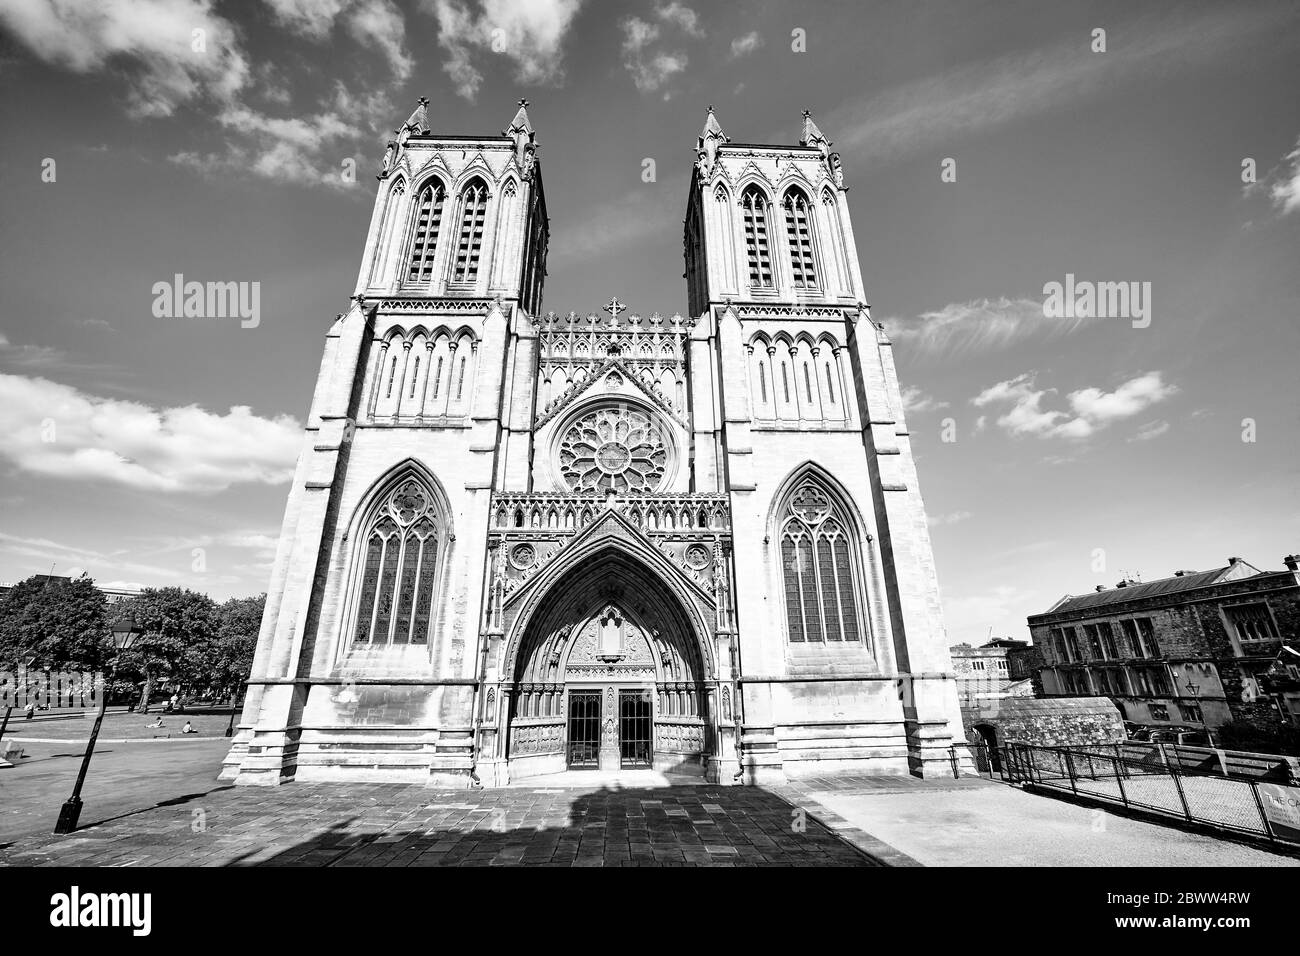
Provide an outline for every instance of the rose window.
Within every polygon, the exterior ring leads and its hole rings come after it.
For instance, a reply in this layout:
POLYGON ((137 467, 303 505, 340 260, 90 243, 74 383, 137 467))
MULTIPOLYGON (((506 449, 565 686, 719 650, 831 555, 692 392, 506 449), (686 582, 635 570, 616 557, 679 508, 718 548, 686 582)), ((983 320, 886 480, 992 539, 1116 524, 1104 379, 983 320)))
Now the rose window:
POLYGON ((606 407, 592 411, 574 421, 562 434, 559 450, 560 471, 571 489, 579 491, 610 489, 619 492, 648 492, 657 490, 664 477, 668 460, 668 451, 660 427, 645 414, 627 407, 606 407))

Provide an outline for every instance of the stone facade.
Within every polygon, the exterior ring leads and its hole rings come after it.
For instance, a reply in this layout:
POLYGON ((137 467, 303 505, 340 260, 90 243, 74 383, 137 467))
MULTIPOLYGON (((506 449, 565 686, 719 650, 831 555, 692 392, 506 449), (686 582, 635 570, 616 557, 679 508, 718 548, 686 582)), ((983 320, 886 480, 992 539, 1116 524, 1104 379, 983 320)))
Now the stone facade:
POLYGON ((1263 730, 1287 721, 1286 706, 1269 695, 1261 680, 1285 645, 1300 646, 1300 577, 1294 557, 1288 557, 1285 571, 1264 572, 1235 557, 1222 567, 1202 572, 1185 572, 1145 584, 1127 581, 1114 588, 1062 599, 1048 612, 1028 618, 1030 630, 1045 659, 1040 678, 1047 696, 1090 694, 1112 697, 1129 722, 1155 727, 1213 731, 1228 723, 1263 730))
POLYGON ((950 773, 949 748, 963 739, 931 548, 889 341, 867 308, 838 157, 807 115, 799 146, 732 146, 710 110, 687 197, 684 238, 690 315, 635 314, 614 298, 600 314, 540 312, 549 226, 535 137, 524 105, 501 137, 450 137, 429 132, 423 102, 389 145, 352 306, 330 330, 280 540, 243 718, 222 777, 251 785, 296 779, 421 781, 444 786, 492 785, 572 767, 656 766, 735 784, 848 768, 884 773, 950 773))
POLYGON ((995 639, 977 648, 965 643, 950 647, 956 679, 959 701, 964 710, 983 701, 1012 696, 1035 696, 1025 654, 1015 655, 1030 648, 1027 642, 1008 639, 995 639))
POLYGON ((1126 737, 1122 715, 1113 702, 1105 698, 1055 698, 1051 699, 1010 698, 962 708, 969 741, 1003 746, 1015 743, 1052 747, 1077 747, 1122 742, 1126 737))

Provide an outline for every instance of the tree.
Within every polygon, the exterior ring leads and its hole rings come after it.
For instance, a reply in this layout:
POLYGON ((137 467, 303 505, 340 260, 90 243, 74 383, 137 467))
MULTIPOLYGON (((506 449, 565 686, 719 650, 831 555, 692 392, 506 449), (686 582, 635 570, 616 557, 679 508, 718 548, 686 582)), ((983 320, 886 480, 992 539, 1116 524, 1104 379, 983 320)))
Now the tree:
POLYGON ((228 693, 233 701, 240 685, 248 679, 265 609, 266 593, 257 596, 245 598, 232 598, 221 605, 218 639, 221 650, 219 661, 223 690, 228 693))
POLYGON ((155 681, 165 678, 180 678, 187 648, 200 647, 213 641, 218 627, 217 605, 207 595, 177 587, 148 588, 136 596, 115 606, 120 620, 132 616, 143 635, 130 650, 122 655, 121 668, 132 670, 144 680, 140 706, 141 712, 147 712, 149 699, 155 681))
POLYGON ((110 655, 110 634, 107 599, 88 576, 70 579, 37 575, 16 584, 0 603, 0 664, 14 670, 31 660, 30 668, 42 670, 96 670, 102 668, 110 655))
POLYGON ((181 668, 183 682, 197 690, 207 690, 217 696, 234 698, 241 683, 247 679, 250 670, 265 602, 264 594, 254 597, 229 599, 216 609, 216 630, 211 640, 190 645, 185 651, 181 668))

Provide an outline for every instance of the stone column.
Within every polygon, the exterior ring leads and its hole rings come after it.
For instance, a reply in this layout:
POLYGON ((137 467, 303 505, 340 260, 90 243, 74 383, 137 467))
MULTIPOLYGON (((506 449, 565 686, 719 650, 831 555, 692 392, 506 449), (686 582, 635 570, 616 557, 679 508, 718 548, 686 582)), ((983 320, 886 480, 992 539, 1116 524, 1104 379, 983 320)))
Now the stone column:
POLYGON ((603 771, 616 771, 620 769, 619 727, 618 714, 618 692, 614 686, 610 685, 603 688, 601 720, 601 740, 599 752, 599 769, 603 771))

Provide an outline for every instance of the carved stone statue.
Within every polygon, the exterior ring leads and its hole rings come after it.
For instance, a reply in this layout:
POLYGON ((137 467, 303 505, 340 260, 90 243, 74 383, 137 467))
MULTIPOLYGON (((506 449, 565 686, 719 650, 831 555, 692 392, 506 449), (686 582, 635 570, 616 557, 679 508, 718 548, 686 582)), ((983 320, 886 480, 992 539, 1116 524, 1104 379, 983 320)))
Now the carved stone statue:
POLYGON ((844 188, 844 178, 841 158, 839 152, 832 152, 828 159, 832 177, 837 187, 844 188))

